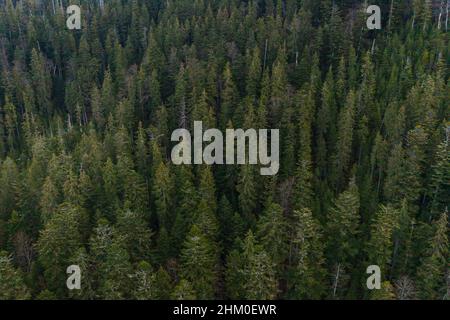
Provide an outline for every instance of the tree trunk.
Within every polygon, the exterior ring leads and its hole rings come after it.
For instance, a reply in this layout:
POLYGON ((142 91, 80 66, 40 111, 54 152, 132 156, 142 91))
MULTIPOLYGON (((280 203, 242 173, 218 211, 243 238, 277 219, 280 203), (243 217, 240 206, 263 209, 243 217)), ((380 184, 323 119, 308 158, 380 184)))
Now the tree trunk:
POLYGON ((448 22, 449 14, 450 0, 447 0, 446 11, 446 24, 445 22, 446 28, 446 32, 448 29, 448 22))
POLYGON ((392 29, 391 28, 391 24, 393 16, 394 0, 391 0, 390 10, 388 24, 388 30, 392 29))
POLYGON ((340 268, 341 264, 339 263, 337 267, 337 269, 334 283, 333 287, 334 285, 333 292, 333 297, 337 296, 336 295, 337 288, 340 274, 340 268))

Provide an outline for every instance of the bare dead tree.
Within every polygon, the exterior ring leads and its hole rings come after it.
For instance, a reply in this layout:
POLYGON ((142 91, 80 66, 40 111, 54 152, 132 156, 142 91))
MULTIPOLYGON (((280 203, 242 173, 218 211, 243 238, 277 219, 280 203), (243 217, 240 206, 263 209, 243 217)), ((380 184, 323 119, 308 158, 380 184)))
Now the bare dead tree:
POLYGON ((292 195, 294 190, 295 178, 291 177, 283 182, 279 187, 279 202, 282 207, 284 212, 291 212, 292 203, 292 195))
POLYGON ((447 32, 448 28, 448 24, 449 14, 450 4, 450 0, 447 0, 446 11, 446 23, 445 21, 446 28, 445 26, 447 32))
POLYGON ((268 39, 266 39, 265 42, 264 56, 263 69, 264 70, 265 70, 267 57, 268 43, 268 39))
POLYGON ((101 9, 102 11, 104 8, 104 0, 99 0, 99 6, 101 9))
POLYGON ((391 24, 393 17, 394 4, 394 0, 391 0, 390 10, 388 24, 388 30, 391 30, 391 24))
POLYGON ((446 296, 445 294, 444 300, 446 300, 450 299, 450 268, 448 268, 447 273, 447 285, 446 296))
POLYGON ((441 21, 443 13, 444 0, 441 0, 440 6, 439 8, 440 10, 438 18, 438 26, 437 26, 440 31, 441 27, 441 21))
POLYGON ((30 237, 23 231, 19 231, 14 237, 13 242, 15 249, 16 257, 18 264, 24 268, 28 273, 31 269, 31 266, 34 255, 34 249, 32 241, 30 237))
POLYGON ((416 296, 416 292, 414 284, 411 279, 407 276, 402 276, 402 277, 394 282, 394 286, 396 294, 398 300, 414 300, 416 296))
POLYGON ((341 267, 341 264, 339 263, 336 268, 336 273, 334 278, 333 287, 333 297, 336 297, 336 295, 339 279, 341 267))

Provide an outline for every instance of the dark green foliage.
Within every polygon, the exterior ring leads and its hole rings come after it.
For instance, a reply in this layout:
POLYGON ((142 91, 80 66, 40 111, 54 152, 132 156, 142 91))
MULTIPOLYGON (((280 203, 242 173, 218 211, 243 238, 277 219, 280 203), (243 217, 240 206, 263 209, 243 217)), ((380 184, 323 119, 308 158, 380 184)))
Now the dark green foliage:
POLYGON ((1 252, 0 255, 0 290, 1 288, 0 300, 22 300, 29 299, 30 297, 27 287, 26 287, 21 274, 20 271, 15 269, 11 261, 11 258, 7 256, 5 252, 1 252))
POLYGON ((440 1, 382 1, 382 30, 366 30, 364 0, 234 1, 82 1, 82 30, 67 30, 64 16, 47 1, 7 0, 0 4, 0 299, 293 299, 359 299, 448 298, 448 205, 450 197, 449 124, 449 47, 444 18, 429 6, 440 1), (274 177, 261 177, 258 165, 177 166, 171 163, 171 133, 178 128, 191 129, 201 119, 205 128, 280 129, 280 172, 274 177), (364 285, 368 264, 378 264, 382 272, 382 290, 369 293, 364 285), (82 290, 66 290, 66 268, 74 263, 82 268, 82 290))
POLYGON ((214 245, 208 237, 204 234, 200 228, 194 225, 188 234, 181 253, 181 273, 182 277, 191 283, 199 299, 210 299, 214 298, 215 287, 217 279, 217 254, 214 245))
POLYGON ((257 243, 252 232, 249 231, 244 241, 240 241, 238 249, 232 251, 227 258, 226 272, 225 272, 227 292, 230 297, 234 299, 248 299, 252 300, 259 299, 274 299, 277 294, 277 282, 276 278, 275 265, 270 257, 263 247, 257 243))

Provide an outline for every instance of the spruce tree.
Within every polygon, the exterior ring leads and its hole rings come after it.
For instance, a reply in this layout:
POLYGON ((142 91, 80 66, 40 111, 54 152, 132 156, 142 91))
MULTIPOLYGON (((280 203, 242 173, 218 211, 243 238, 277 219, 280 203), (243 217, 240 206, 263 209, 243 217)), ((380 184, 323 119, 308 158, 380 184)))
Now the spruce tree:
POLYGON ((215 287, 217 280, 217 253, 211 241, 202 231, 197 225, 193 225, 185 240, 181 254, 181 273, 182 277, 191 283, 199 299, 213 299, 215 295, 215 287))
POLYGON ((421 265, 418 270, 417 276, 419 283, 419 296, 423 299, 442 299, 447 292, 447 283, 449 254, 448 231, 448 211, 444 211, 440 216, 433 224, 434 234, 429 241, 425 255, 421 260, 421 265))

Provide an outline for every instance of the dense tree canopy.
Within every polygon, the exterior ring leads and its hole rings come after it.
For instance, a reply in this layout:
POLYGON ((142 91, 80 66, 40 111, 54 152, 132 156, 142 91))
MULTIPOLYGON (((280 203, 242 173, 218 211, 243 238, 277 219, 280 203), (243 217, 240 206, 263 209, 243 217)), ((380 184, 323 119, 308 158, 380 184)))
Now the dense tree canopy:
POLYGON ((365 1, 297 0, 154 0, 68 1, 0 0, 0 299, 202 299, 225 298, 258 299, 378 299, 449 299, 449 240, 450 158, 448 10, 443 0, 371 1, 382 8, 382 30, 367 30, 365 1), (171 133, 178 128, 192 128, 195 120, 210 128, 280 128, 280 170, 277 176, 261 176, 256 165, 175 166, 171 161, 171 133), (382 291, 371 292, 365 287, 366 267, 379 264, 382 274, 382 291), (82 30, 68 30, 65 9, 69 3, 82 6, 82 30), (66 268, 74 263, 82 268, 82 291, 68 291, 66 268))

